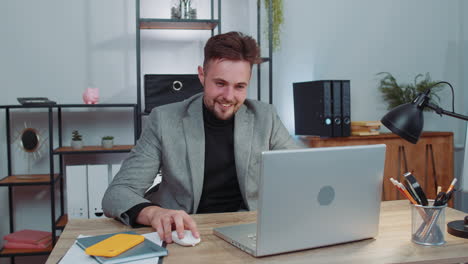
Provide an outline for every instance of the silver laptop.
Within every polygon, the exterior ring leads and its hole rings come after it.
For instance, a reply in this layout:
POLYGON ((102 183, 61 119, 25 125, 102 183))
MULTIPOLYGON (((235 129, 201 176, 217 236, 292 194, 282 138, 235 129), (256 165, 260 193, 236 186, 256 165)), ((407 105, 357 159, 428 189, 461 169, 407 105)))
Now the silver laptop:
POLYGON ((262 153, 262 168, 260 178, 257 223, 222 227, 214 229, 214 234, 256 257, 331 245, 376 237, 378 229, 385 155, 385 145, 375 145, 302 149, 294 150, 266 151, 262 153))

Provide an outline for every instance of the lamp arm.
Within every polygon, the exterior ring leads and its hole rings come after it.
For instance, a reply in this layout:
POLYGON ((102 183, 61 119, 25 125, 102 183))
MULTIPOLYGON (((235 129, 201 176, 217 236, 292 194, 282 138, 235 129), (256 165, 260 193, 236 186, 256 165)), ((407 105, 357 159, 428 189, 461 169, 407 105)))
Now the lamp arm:
POLYGON ((447 111, 438 106, 433 104, 429 102, 425 102, 425 107, 427 107, 434 110, 434 111, 440 115, 442 115, 442 114, 450 116, 467 121, 468 121, 468 116, 461 115, 454 112, 447 111))

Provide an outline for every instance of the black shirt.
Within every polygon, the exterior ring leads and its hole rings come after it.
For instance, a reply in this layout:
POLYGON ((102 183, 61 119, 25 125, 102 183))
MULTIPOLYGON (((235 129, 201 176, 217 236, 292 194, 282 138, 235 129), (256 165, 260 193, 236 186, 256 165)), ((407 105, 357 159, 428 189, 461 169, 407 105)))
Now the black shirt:
POLYGON ((205 153, 203 189, 197 212, 198 213, 207 213, 230 212, 237 211, 243 207, 243 201, 238 182, 236 168, 234 153, 234 117, 228 120, 220 120, 210 111, 203 105, 203 111, 205 138, 205 153))

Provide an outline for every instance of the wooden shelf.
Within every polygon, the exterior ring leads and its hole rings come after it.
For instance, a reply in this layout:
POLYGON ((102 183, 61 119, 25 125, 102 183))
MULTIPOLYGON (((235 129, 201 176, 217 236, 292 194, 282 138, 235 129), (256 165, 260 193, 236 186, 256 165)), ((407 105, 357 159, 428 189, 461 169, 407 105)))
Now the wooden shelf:
POLYGON ((118 107, 134 107, 137 105, 135 104, 126 104, 122 103, 118 104, 104 104, 98 103, 100 104, 64 104, 42 105, 38 104, 32 105, 23 105, 19 104, 15 105, 0 105, 0 109, 5 109, 9 108, 13 109, 22 108, 91 108, 118 107))
POLYGON ((218 24, 220 20, 203 20, 197 19, 199 20, 179 19, 153 19, 148 18, 144 19, 140 19, 140 29, 175 29, 198 30, 211 30, 215 28, 218 24))
POLYGON ((44 249, 8 249, 2 248, 0 251, 0 256, 2 257, 21 256, 43 255, 47 255, 51 253, 53 248, 53 247, 52 245, 44 249))
MULTIPOLYGON (((382 133, 378 135, 359 136, 339 137, 321 137, 317 136, 297 135, 295 136, 296 138, 301 140, 316 141, 338 141, 342 140, 345 141, 363 139, 361 140, 374 139, 399 139, 401 138, 397 135, 393 133, 382 133)), ((452 135, 454 133, 450 132, 430 131, 425 131, 427 132, 422 132, 421 136, 429 137, 448 136, 452 135)))
POLYGON ((58 219, 58 221, 56 221, 56 228, 60 230, 63 230, 68 222, 68 216, 69 215, 65 214, 63 216, 58 219))
POLYGON ((134 145, 114 145, 113 148, 108 149, 104 148, 101 146, 83 146, 83 148, 79 149, 73 149, 69 146, 63 147, 58 148, 54 150, 54 154, 73 154, 94 153, 115 153, 130 152, 134 145))
MULTIPOLYGON (((34 174, 36 175, 30 174, 32 175, 16 175, 8 176, 0 180, 0 186, 26 185, 46 185, 50 184, 50 175, 48 174, 34 174)), ((60 174, 55 174, 54 177, 55 181, 56 181, 60 174)))

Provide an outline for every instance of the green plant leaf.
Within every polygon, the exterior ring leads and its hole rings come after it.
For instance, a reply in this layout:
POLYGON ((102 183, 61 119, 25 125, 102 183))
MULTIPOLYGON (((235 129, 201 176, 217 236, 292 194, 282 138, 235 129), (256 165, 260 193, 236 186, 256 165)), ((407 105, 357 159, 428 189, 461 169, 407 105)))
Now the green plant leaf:
POLYGON ((74 141, 78 141, 82 140, 82 134, 81 136, 77 130, 74 130, 72 133, 72 140, 74 141))
MULTIPOLYGON (((428 73, 424 74, 417 74, 414 79, 414 84, 398 84, 395 77, 391 74, 387 72, 380 72, 375 75, 382 76, 379 82, 378 89, 382 93, 383 99, 387 102, 388 106, 388 110, 393 109, 393 108, 402 104, 410 102, 421 93, 425 92, 427 89, 431 89, 431 94, 430 92, 429 97, 433 104, 438 105, 435 101, 440 102, 440 98, 436 93, 442 89, 443 84, 439 84, 435 85, 440 81, 433 81, 428 73)), ((433 111, 430 109, 425 107, 425 111, 433 111)))
MULTIPOLYGON (((283 0, 271 0, 272 2, 272 39, 273 51, 277 51, 280 46, 280 39, 281 27, 284 21, 283 10, 283 0)), ((267 21, 266 25, 268 25, 269 24, 268 19, 268 15, 270 4, 269 0, 264 0, 264 3, 267 16, 266 17, 267 21)), ((267 26, 264 30, 264 34, 268 36, 268 28, 267 26)))

